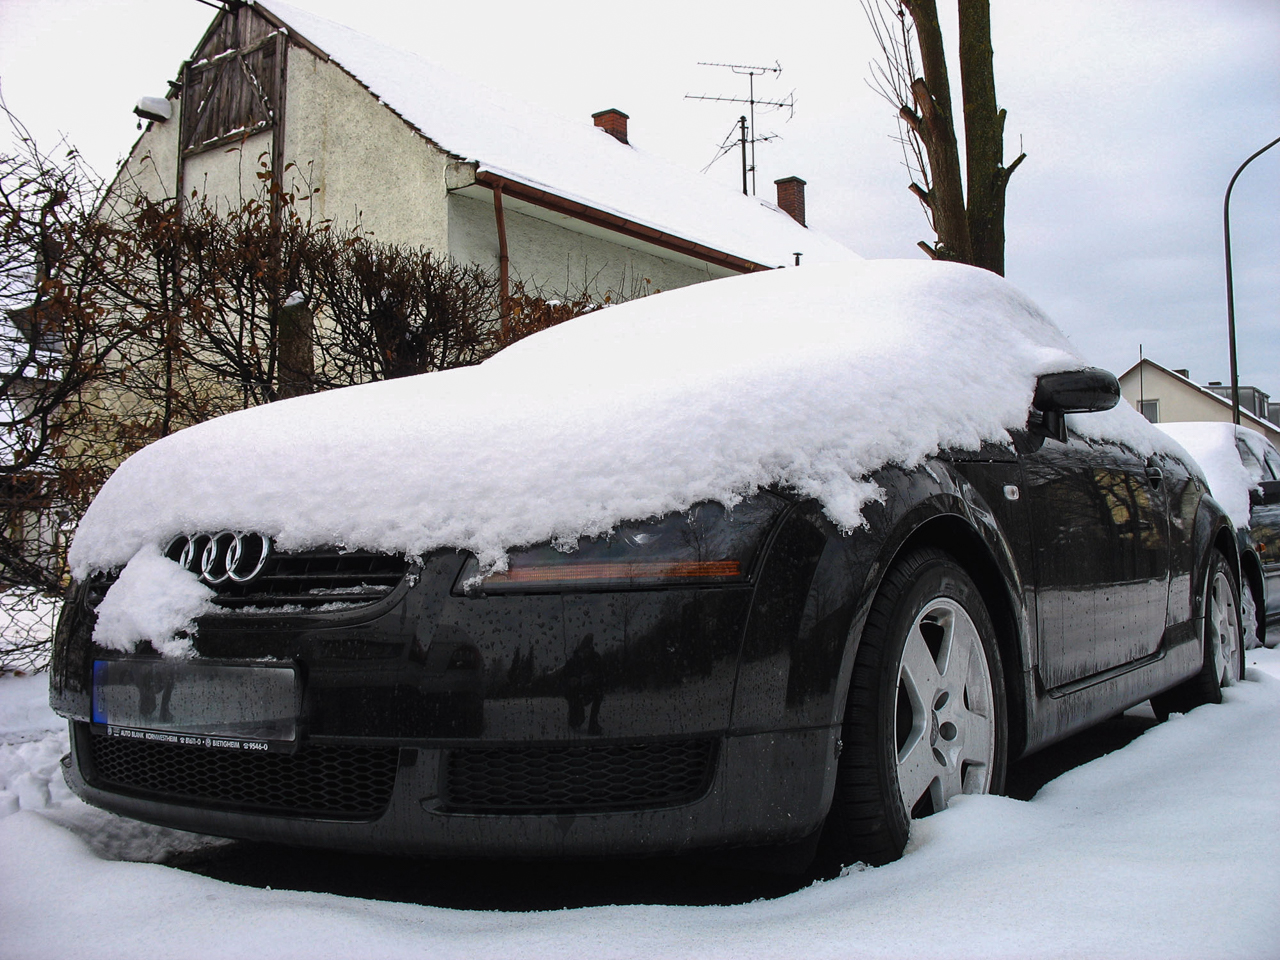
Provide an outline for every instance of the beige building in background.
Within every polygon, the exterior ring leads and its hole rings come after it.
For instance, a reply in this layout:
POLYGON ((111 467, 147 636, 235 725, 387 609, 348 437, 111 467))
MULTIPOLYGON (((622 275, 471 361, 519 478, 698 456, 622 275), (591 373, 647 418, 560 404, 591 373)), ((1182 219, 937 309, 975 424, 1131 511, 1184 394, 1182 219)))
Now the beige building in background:
MULTIPOLYGON (((1172 370, 1144 358, 1119 377, 1123 398, 1152 422, 1161 423, 1189 421, 1196 422, 1231 422, 1233 418, 1230 399, 1192 381, 1187 370, 1172 370)), ((1241 423, 1263 434, 1274 444, 1280 445, 1280 426, 1246 408, 1246 400, 1261 393, 1252 387, 1241 387, 1241 423)), ((1261 395, 1262 406, 1266 408, 1266 395, 1261 395)))

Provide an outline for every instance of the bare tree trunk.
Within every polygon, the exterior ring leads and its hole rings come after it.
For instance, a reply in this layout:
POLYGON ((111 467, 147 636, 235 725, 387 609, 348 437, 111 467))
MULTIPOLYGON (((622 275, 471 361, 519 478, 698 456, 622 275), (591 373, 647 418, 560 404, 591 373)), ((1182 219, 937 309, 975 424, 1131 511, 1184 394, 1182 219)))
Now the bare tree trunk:
POLYGON ((1004 220, 1006 187, 1012 170, 1024 159, 1020 155, 1007 170, 1003 165, 1003 133, 1006 111, 997 106, 993 68, 989 0, 959 0, 959 47, 964 115, 968 196, 967 215, 972 251, 971 263, 1003 276, 1005 240, 1004 220))
POLYGON ((990 0, 957 0, 959 16, 959 50, 967 166, 962 179, 937 0, 862 0, 862 5, 885 59, 882 65, 873 65, 873 87, 895 105, 909 132, 901 139, 907 166, 926 186, 913 182, 908 187, 926 207, 937 240, 934 247, 922 241, 920 245, 931 257, 969 263, 1004 275, 1006 189, 1011 174, 1026 156, 1022 154, 1006 168, 1003 164, 1003 135, 1006 112, 997 106, 990 32, 990 0), (919 50, 919 75, 914 55, 919 50))
POLYGON ((303 395, 314 391, 314 317, 307 303, 287 304, 280 309, 277 334, 278 354, 278 383, 277 396, 281 399, 303 395))
POLYGON ((927 202, 933 215, 937 244, 932 254, 940 259, 971 262, 971 246, 954 122, 951 113, 951 97, 942 36, 935 0, 904 0, 904 6, 914 20, 924 78, 916 78, 910 85, 916 108, 915 113, 904 105, 901 112, 903 118, 924 143, 932 176, 927 202))

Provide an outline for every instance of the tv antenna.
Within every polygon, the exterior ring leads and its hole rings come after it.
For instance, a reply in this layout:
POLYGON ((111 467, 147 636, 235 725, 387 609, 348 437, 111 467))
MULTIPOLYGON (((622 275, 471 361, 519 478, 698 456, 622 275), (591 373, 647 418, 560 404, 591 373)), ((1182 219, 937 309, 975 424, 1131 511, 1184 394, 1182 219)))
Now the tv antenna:
POLYGON ((748 195, 748 173, 750 173, 750 195, 756 195, 756 177, 755 144, 779 138, 777 134, 757 136, 755 113, 757 105, 777 109, 788 109, 788 121, 794 116, 794 90, 781 100, 765 100, 756 98, 754 92, 754 81, 756 77, 772 73, 776 79, 782 72, 781 64, 776 60, 774 66, 765 66, 703 62, 697 64, 704 66, 726 68, 735 74, 747 76, 748 80, 748 98, 686 94, 685 99, 748 104, 748 115, 741 116, 721 145, 717 154, 707 166, 704 171, 732 149, 734 145, 741 145, 744 195, 748 195))

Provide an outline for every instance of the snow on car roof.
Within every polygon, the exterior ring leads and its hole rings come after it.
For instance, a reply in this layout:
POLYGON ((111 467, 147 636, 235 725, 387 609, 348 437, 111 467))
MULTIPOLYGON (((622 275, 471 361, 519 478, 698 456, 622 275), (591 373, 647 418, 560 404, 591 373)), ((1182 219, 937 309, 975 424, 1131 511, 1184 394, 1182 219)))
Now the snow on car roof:
POLYGON ((1237 437, 1249 446, 1261 464, 1264 458, 1267 441, 1259 432, 1227 422, 1169 422, 1156 425, 1181 445, 1202 468, 1211 493, 1238 528, 1248 528, 1250 519, 1249 491, 1257 483, 1242 463, 1236 443, 1237 437))
POLYGON ((276 0, 258 0, 260 5, 324 52, 437 145, 487 171, 691 241, 771 267, 792 263, 797 250, 810 262, 857 259, 857 255, 829 237, 802 226, 771 203, 738 192, 630 145, 626 146, 588 122, 570 120, 458 76, 417 55, 393 48, 351 29, 276 0))
MULTIPOLYGON (((138 452, 118 468, 84 516, 69 556, 76 577, 123 564, 142 548, 188 532, 228 529, 268 533, 284 550, 326 544, 412 554, 443 547, 471 550, 487 565, 501 564, 512 546, 603 533, 622 521, 661 515, 709 499, 731 504, 758 488, 776 483, 820 500, 831 519, 849 529, 862 523, 861 509, 881 494, 868 475, 886 464, 914 465, 943 448, 976 448, 984 441, 1007 441, 1007 430, 1025 425, 1037 374, 1085 366, 1058 329, 1012 285, 988 271, 942 262, 892 260, 804 266, 707 282, 597 311, 522 340, 478 366, 352 387, 252 408, 180 431, 138 452)), ((1117 435, 1160 436, 1126 404, 1113 411, 1073 418, 1117 435)))

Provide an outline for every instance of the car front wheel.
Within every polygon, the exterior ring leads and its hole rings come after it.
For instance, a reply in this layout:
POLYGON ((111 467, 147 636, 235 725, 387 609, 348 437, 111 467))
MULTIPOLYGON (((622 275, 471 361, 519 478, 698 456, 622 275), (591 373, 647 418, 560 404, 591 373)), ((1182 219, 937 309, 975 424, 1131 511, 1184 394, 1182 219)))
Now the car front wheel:
POLYGON ((910 552, 888 572, 869 614, 855 662, 844 723, 835 795, 823 837, 825 861, 883 863, 898 858, 907 844, 911 819, 942 811, 957 794, 999 792, 1004 782, 1007 749, 1004 681, 992 622, 977 586, 961 566, 942 550, 928 548, 910 552))

